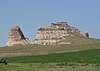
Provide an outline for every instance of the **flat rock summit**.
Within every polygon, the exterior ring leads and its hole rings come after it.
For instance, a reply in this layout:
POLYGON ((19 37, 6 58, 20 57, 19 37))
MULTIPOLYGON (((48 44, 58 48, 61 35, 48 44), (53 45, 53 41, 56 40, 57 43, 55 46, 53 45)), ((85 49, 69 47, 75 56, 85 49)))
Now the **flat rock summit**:
POLYGON ((47 45, 57 44, 57 42, 64 40, 68 37, 77 37, 81 36, 82 37, 87 37, 85 38, 89 37, 89 34, 88 33, 80 32, 77 28, 73 27, 70 26, 70 24, 69 26, 67 22, 58 22, 54 23, 51 23, 51 26, 49 26, 45 28, 39 28, 37 31, 37 33, 34 41, 33 42, 34 44, 38 44, 47 45))
MULTIPOLYGON (((26 45, 27 44, 31 44, 46 45, 54 45, 58 44, 58 42, 65 40, 67 40, 67 37, 78 37, 89 38, 89 34, 84 32, 79 31, 78 29, 67 24, 69 23, 66 22, 58 22, 54 23, 51 23, 51 26, 45 27, 46 28, 42 27, 38 29, 34 40, 32 41, 28 40, 24 35, 19 26, 11 27, 9 31, 8 38, 8 42, 7 40, 6 46, 11 46, 17 44, 26 45)), ((68 44, 70 44, 69 42, 68 44)))

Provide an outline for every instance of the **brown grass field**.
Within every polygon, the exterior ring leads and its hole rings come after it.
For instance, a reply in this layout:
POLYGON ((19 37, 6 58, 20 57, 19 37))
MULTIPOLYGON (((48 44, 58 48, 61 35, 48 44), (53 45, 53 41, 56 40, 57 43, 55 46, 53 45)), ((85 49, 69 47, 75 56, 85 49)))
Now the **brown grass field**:
POLYGON ((1 47, 0 50, 0 57, 7 57, 18 56, 33 55, 41 55, 53 53, 57 53, 70 52, 80 51, 83 50, 96 49, 100 48, 100 40, 96 39, 86 39, 76 38, 70 39, 70 38, 64 41, 65 42, 67 43, 67 40, 72 44, 68 44, 56 45, 26 45, 24 46, 20 45, 16 45, 9 47, 1 47))

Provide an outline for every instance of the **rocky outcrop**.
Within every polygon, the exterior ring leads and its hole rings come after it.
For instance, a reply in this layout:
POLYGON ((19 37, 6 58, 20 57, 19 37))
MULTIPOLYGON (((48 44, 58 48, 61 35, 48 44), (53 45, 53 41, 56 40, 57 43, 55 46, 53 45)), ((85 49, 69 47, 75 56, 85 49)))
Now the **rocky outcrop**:
POLYGON ((30 43, 28 39, 26 39, 26 38, 21 30, 19 26, 14 26, 16 27, 11 27, 9 32, 8 35, 8 43, 7 41, 6 46, 11 46, 17 44, 26 45, 24 44, 29 44, 30 43))
POLYGON ((35 38, 33 42, 33 44, 47 45, 56 45, 57 43, 58 42, 64 40, 68 37, 70 36, 73 37, 84 37, 88 38, 89 36, 89 34, 87 33, 82 32, 77 29, 78 28, 72 27, 70 25, 69 26, 67 22, 58 22, 56 23, 51 23, 52 25, 45 28, 39 28, 37 31, 36 37, 35 38))
POLYGON ((70 42, 65 43, 67 42, 62 42, 63 40, 67 40, 69 36, 70 37, 76 37, 89 38, 89 34, 84 32, 79 31, 78 29, 67 24, 69 23, 65 22, 57 22, 55 23, 51 23, 52 25, 45 28, 39 28, 37 31, 35 39, 31 42, 30 43, 29 39, 26 38, 21 30, 19 26, 11 27, 8 36, 9 34, 8 39, 8 43, 7 41, 6 46, 11 46, 17 44, 25 45, 28 44, 32 44, 45 45, 49 45, 64 44, 70 44, 70 42))

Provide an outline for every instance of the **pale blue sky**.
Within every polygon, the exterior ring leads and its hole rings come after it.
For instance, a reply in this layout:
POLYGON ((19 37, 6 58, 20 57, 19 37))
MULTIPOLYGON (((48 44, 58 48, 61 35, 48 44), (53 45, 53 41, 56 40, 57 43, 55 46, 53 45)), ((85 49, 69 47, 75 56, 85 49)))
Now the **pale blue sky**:
POLYGON ((96 38, 100 38, 100 31, 99 33, 100 27, 100 0, 0 0, 0 46, 4 45, 7 41, 8 35, 8 31, 11 26, 16 26, 16 25, 20 26, 25 36, 32 40, 33 40, 36 33, 36 30, 40 27, 44 27, 50 25, 50 23, 55 22, 59 22, 63 21, 64 22, 68 22, 70 26, 76 27, 80 30, 89 33, 91 37, 96 38))

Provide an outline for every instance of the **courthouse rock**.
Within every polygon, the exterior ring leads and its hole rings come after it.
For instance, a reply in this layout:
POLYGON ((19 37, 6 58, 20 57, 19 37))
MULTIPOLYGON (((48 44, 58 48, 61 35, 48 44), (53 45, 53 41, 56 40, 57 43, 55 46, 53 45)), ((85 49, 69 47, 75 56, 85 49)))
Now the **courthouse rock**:
MULTIPOLYGON (((47 45, 55 45, 59 42, 63 40, 66 40, 68 36, 69 37, 81 37, 88 38, 89 36, 89 34, 84 32, 79 31, 78 29, 67 24, 69 23, 65 22, 57 22, 55 23, 51 23, 51 26, 49 26, 45 28, 39 28, 37 31, 35 39, 33 40, 33 44, 47 45)), ((69 42, 68 44, 70 44, 69 42)))

